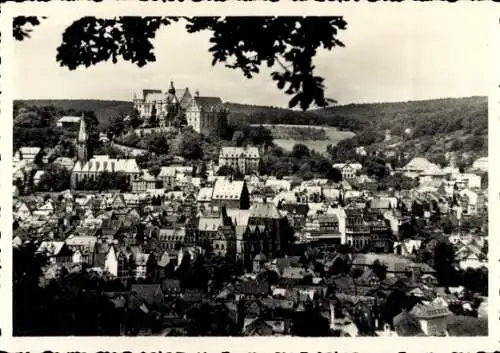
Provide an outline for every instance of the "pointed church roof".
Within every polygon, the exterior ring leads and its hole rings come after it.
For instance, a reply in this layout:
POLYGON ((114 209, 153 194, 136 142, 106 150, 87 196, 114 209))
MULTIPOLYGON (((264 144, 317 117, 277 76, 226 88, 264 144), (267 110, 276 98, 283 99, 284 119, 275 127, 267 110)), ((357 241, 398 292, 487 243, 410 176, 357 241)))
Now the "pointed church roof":
POLYGON ((87 142, 88 138, 86 127, 86 124, 83 113, 80 122, 80 126, 78 138, 78 142, 87 142))

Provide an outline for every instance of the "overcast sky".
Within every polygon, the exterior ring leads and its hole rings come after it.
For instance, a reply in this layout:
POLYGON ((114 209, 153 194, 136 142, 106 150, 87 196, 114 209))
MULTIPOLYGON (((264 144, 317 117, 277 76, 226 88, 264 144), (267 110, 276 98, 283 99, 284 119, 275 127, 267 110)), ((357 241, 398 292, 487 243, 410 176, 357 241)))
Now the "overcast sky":
MULTIPOLYGON (((482 16, 465 16, 463 11, 450 12, 451 6, 444 11, 406 11, 394 12, 389 16, 381 16, 379 12, 344 11, 336 14, 343 15, 348 23, 348 30, 340 32, 339 38, 345 43, 345 47, 319 53, 315 59, 318 74, 324 77, 328 97, 336 99, 342 104, 354 102, 377 102, 480 95, 487 95, 489 86, 488 67, 488 25, 482 16)), ((201 95, 220 96, 225 101, 263 105, 285 106, 290 98, 277 89, 266 70, 252 80, 245 79, 241 72, 225 68, 222 64, 212 68, 208 41, 209 33, 187 34, 181 23, 159 29, 154 42, 157 61, 141 68, 131 63, 122 61, 117 64, 102 63, 90 68, 83 68, 72 71, 62 67, 55 61, 56 49, 60 43, 63 30, 76 19, 63 14, 43 20, 41 25, 35 28, 30 39, 15 43, 15 53, 16 57, 14 99, 106 99, 131 100, 134 93, 144 88, 167 89, 170 81, 174 81, 177 88, 189 87, 193 93, 197 88, 201 95)))

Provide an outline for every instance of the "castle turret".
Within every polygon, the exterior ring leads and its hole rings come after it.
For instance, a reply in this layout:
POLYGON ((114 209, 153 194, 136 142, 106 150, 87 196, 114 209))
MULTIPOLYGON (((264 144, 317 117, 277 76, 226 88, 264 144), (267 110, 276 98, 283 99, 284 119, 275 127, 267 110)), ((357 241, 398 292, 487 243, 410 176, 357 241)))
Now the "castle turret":
POLYGON ((173 81, 170 82, 170 87, 168 91, 168 93, 174 95, 174 97, 176 92, 173 81))
POLYGON ((180 103, 178 98, 176 94, 176 89, 175 89, 173 81, 171 81, 169 90, 167 92, 167 108, 165 113, 161 116, 159 120, 160 126, 169 126, 172 122, 172 121, 179 112, 180 103))

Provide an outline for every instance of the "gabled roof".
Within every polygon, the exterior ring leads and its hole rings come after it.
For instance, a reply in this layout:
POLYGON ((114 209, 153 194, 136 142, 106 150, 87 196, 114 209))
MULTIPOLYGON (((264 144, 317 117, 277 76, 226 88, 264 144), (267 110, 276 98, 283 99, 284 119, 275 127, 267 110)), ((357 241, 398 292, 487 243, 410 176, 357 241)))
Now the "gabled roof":
POLYGON ((395 208, 397 204, 397 200, 396 198, 384 197, 376 197, 370 202, 370 206, 371 208, 380 209, 384 209, 395 208))
POLYGON ((119 159, 111 158, 107 155, 96 155, 84 164, 83 166, 78 163, 75 164, 74 172, 95 172, 97 173, 106 171, 109 172, 138 173, 142 172, 139 168, 135 159, 119 159))
POLYGON ((290 191, 291 187, 291 182, 288 180, 273 179, 269 179, 265 181, 265 186, 268 186, 273 188, 280 189, 287 191, 290 191))
POLYGON ((299 204, 301 203, 285 203, 281 205, 281 209, 293 214, 298 214, 304 216, 308 215, 309 207, 307 203, 299 204))
POLYGON ((94 248, 93 247, 97 241, 97 237, 93 236, 76 235, 72 235, 67 238, 66 237, 65 243, 69 246, 88 246, 92 248, 94 248))
POLYGON ((23 157, 27 155, 34 155, 38 154, 41 150, 41 148, 39 147, 20 147, 18 151, 20 152, 23 157))
POLYGON ((65 244, 63 241, 43 241, 40 245, 37 251, 37 252, 42 253, 46 253, 50 256, 56 256, 60 253, 63 248, 65 244))
POLYGON ((162 95, 162 90, 158 89, 143 89, 142 94, 143 92, 143 100, 146 101, 152 101, 163 100, 164 98, 163 93, 162 95))
POLYGON ((185 88, 182 93, 182 94, 178 91, 182 91, 177 89, 176 90, 176 94, 180 101, 180 105, 182 109, 186 109, 189 104, 192 100, 192 96, 188 88, 185 88))
POLYGON ((362 169, 362 165, 359 163, 355 163, 348 162, 344 163, 337 163, 333 165, 333 168, 338 169, 342 169, 348 167, 352 168, 356 170, 358 170, 362 169))
POLYGON ((339 221, 337 215, 333 214, 329 214, 331 215, 318 215, 317 218, 318 222, 323 223, 335 223, 339 221))
POLYGON ((209 187, 202 187, 199 192, 197 196, 197 201, 202 202, 212 201, 213 188, 209 187))
POLYGON ((418 319, 431 319, 445 317, 451 315, 451 312, 445 307, 440 306, 435 304, 416 304, 413 308, 410 313, 418 319))
POLYGON ((440 170, 441 168, 435 164, 430 162, 425 158, 419 157, 415 158, 413 158, 406 166, 401 169, 405 170, 428 171, 431 172, 440 170))
POLYGON ((230 217, 232 221, 233 225, 238 226, 246 227, 247 224, 248 226, 248 221, 250 214, 249 210, 229 209, 227 209, 226 212, 228 217, 230 217))
POLYGON ((260 157, 258 148, 256 147, 251 146, 247 146, 245 147, 222 147, 220 151, 219 158, 237 158, 241 156, 243 156, 246 158, 258 158, 260 157))
POLYGON ((216 231, 221 227, 224 225, 222 217, 200 217, 198 225, 198 230, 201 231, 216 231))
POLYGON ((57 157, 53 162, 53 164, 66 168, 70 170, 74 168, 75 163, 72 158, 66 157, 57 157))
POLYGON ((220 110, 224 108, 221 98, 217 97, 207 97, 195 96, 193 99, 194 101, 201 109, 206 110, 220 110))
POLYGON ((264 203, 254 203, 250 208, 250 218, 260 218, 279 219, 283 218, 283 216, 279 211, 277 207, 277 206, 272 203, 266 203, 268 202, 264 203))
POLYGON ((80 123, 81 119, 81 116, 61 116, 63 117, 59 118, 57 122, 60 123, 80 123))
POLYGON ((224 179, 221 178, 216 180, 214 187, 212 197, 213 200, 239 200, 243 192, 243 189, 245 185, 245 181, 224 179))

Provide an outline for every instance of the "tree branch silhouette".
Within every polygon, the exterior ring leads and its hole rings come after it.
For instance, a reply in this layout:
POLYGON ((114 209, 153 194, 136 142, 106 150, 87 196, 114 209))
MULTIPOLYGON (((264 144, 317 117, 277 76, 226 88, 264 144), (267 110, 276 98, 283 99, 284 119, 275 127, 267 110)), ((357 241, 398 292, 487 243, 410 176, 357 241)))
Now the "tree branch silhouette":
MULTIPOLYGON (((205 31, 211 32, 209 51, 212 55, 212 65, 222 64, 231 69, 240 70, 246 78, 251 79, 265 66, 272 69, 277 63, 281 70, 271 72, 271 78, 276 82, 278 89, 291 96, 289 103, 290 108, 299 107, 306 111, 312 104, 323 108, 336 101, 325 97, 324 78, 316 75, 313 61, 318 49, 331 50, 345 45, 337 38, 339 31, 346 29, 347 23, 341 16, 328 17, 184 17, 187 33, 194 33, 205 31)), ((155 61, 153 40, 158 29, 181 19, 174 17, 118 17, 111 19, 84 17, 75 21, 64 31, 62 43, 57 50, 56 60, 63 66, 73 70, 81 66, 87 67, 110 60, 115 64, 119 58, 134 63, 140 67, 155 61)), ((27 22, 34 23, 25 19, 14 19, 14 34, 17 40, 25 39, 22 30, 27 22)))

